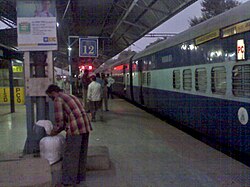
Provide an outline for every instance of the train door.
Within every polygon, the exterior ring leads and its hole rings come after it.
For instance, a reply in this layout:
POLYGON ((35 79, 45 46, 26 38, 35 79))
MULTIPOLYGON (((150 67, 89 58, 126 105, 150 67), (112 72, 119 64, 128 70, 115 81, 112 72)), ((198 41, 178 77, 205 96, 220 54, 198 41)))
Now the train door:
POLYGON ((145 78, 144 77, 145 73, 143 71, 143 62, 144 61, 140 60, 138 62, 138 78, 139 94, 139 103, 142 105, 144 105, 143 88, 143 83, 145 78))
POLYGON ((151 100, 150 96, 150 92, 149 88, 151 79, 151 73, 149 71, 149 66, 150 58, 148 57, 143 60, 143 66, 142 70, 143 68, 142 77, 142 88, 144 104, 145 106, 149 107, 151 106, 150 102, 151 100))
POLYGON ((136 73, 134 73, 136 70, 136 65, 132 60, 131 58, 129 65, 129 86, 130 92, 127 94, 129 95, 132 102, 134 102, 134 90, 133 88, 134 84, 133 85, 134 78, 134 74, 136 73))
POLYGON ((125 97, 127 97, 128 83, 129 83, 127 71, 127 66, 129 65, 124 65, 123 78, 124 76, 124 91, 125 97))
POLYGON ((123 88, 123 96, 125 96, 126 98, 127 85, 126 71, 127 65, 124 65, 123 68, 123 73, 122 71, 123 76, 122 74, 123 78, 123 86, 122 84, 123 88))

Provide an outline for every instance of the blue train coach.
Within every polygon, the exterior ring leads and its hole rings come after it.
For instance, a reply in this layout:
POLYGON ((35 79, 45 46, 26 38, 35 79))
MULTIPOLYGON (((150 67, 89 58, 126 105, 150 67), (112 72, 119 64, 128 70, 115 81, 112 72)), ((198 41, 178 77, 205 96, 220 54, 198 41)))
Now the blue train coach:
POLYGON ((207 135, 223 145, 229 146, 233 149, 249 154, 250 152, 250 124, 249 119, 250 103, 250 1, 191 28, 169 39, 165 40, 138 53, 132 57, 122 60, 113 68, 112 75, 117 80, 114 86, 114 91, 118 94, 131 100, 167 118, 189 127, 200 133, 207 135))

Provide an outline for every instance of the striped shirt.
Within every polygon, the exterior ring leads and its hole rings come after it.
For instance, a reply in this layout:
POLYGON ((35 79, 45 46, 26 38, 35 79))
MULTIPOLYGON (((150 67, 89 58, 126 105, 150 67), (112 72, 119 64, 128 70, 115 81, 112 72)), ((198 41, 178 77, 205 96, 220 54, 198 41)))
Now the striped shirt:
POLYGON ((64 94, 63 92, 59 92, 59 96, 55 98, 54 103, 55 119, 56 125, 55 130, 58 132, 62 132, 60 131, 65 130, 67 136, 72 136, 81 134, 85 133, 89 133, 92 129, 90 121, 81 103, 78 98, 72 95, 64 94))

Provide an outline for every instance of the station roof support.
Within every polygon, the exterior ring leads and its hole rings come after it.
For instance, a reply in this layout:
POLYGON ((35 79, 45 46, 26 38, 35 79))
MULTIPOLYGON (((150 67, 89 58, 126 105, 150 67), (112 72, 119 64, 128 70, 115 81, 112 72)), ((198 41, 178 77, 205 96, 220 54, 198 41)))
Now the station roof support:
MULTIPOLYGON (((56 2, 58 29, 59 48, 58 53, 65 55, 67 64, 67 47, 68 36, 76 35, 79 36, 98 36, 100 45, 99 46, 99 54, 97 66, 119 53, 161 24, 166 21, 191 4, 198 0, 107 0, 103 1, 93 0, 61 0, 56 2)), ((2 0, 0 10, 0 19, 2 22, 6 22, 12 25, 16 23, 16 0, 2 0)), ((11 46, 16 46, 16 41, 6 40, 6 35, 1 34, 6 31, 0 31, 0 43, 11 46)), ((72 58, 73 58, 78 56, 78 50, 72 49, 72 58)), ((10 32, 13 36, 17 32, 10 32)), ((16 38, 16 34, 15 37, 9 37, 12 38, 16 38)), ((75 47, 79 47, 76 44, 75 47)))

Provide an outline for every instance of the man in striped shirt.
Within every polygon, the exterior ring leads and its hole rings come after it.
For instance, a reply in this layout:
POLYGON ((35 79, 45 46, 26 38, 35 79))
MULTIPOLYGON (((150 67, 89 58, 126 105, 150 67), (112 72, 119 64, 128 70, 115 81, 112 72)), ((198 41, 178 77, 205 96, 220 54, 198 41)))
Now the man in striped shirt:
POLYGON ((67 94, 63 93, 61 89, 57 86, 52 84, 47 88, 46 93, 54 102, 55 121, 55 125, 51 133, 51 136, 57 135, 59 133, 64 130, 66 131, 66 139, 63 158, 62 167, 62 181, 63 185, 74 185, 78 183, 83 180, 84 182, 86 175, 86 169, 87 153, 89 134, 92 129, 90 121, 81 103, 78 98, 72 95, 67 94))

